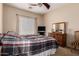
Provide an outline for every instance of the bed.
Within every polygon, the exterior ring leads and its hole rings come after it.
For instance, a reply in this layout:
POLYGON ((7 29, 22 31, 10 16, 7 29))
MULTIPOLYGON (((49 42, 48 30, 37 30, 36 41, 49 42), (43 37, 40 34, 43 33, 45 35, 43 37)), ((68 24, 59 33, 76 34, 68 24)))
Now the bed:
POLYGON ((50 37, 44 36, 33 35, 29 36, 18 36, 18 37, 11 35, 5 35, 5 36, 2 40, 2 46, 1 55, 4 56, 46 56, 51 54, 49 53, 55 54, 56 50, 58 47, 58 45, 55 39, 50 37))

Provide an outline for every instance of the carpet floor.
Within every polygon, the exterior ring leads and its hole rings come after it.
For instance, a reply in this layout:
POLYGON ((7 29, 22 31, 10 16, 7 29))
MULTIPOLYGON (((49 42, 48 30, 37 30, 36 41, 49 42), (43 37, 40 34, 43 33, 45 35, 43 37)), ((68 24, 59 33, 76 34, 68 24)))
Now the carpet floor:
POLYGON ((50 55, 53 56, 79 56, 79 52, 78 54, 79 51, 72 50, 69 48, 65 48, 59 47, 54 55, 50 55))

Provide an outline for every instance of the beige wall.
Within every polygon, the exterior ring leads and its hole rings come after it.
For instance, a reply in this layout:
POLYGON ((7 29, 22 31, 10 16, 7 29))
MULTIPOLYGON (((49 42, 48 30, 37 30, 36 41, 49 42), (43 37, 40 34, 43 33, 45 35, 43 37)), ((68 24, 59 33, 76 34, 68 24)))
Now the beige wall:
POLYGON ((0 33, 2 33, 2 22, 3 10, 3 6, 0 2, 0 33))
POLYGON ((72 41, 74 40, 74 31, 79 30, 79 4, 68 4, 64 6, 50 11, 50 12, 44 15, 44 17, 46 28, 46 34, 48 35, 49 32, 51 32, 52 26, 53 23, 62 22, 67 22, 67 33, 68 35, 67 40, 67 44, 68 46, 71 42, 72 41))
POLYGON ((42 15, 33 13, 31 12, 26 11, 22 10, 12 7, 5 5, 4 4, 3 9, 4 13, 3 14, 4 18, 3 16, 3 32, 11 31, 15 31, 16 33, 17 29, 16 27, 17 25, 17 18, 16 14, 26 16, 35 17, 37 20, 37 26, 41 25, 42 23, 42 15))

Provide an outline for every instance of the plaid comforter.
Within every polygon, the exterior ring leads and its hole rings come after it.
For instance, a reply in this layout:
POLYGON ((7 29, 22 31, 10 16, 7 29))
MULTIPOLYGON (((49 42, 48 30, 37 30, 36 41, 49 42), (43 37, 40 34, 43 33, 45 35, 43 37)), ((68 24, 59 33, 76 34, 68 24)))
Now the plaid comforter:
POLYGON ((3 55, 6 56, 4 55, 11 56, 9 55, 16 56, 23 56, 34 55, 45 51, 53 48, 57 48, 58 46, 56 40, 54 38, 41 36, 30 36, 28 37, 17 38, 11 37, 4 37, 3 41, 2 39, 3 46, 2 47, 2 51, 1 55, 3 55))

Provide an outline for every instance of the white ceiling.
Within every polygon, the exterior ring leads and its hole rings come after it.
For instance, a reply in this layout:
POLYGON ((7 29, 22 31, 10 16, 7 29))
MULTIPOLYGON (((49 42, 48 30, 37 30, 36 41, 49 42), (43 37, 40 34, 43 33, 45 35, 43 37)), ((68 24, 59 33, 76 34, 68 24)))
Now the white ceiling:
POLYGON ((30 8, 30 3, 7 3, 4 5, 7 5, 21 9, 25 10, 36 13, 41 14, 47 13, 48 12, 52 9, 53 9, 63 6, 65 4, 59 3, 49 3, 51 7, 50 7, 49 11, 43 4, 42 7, 35 6, 31 6, 34 8, 30 9, 29 6, 30 8))

